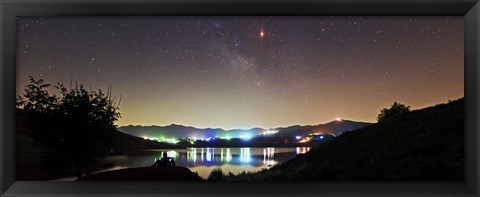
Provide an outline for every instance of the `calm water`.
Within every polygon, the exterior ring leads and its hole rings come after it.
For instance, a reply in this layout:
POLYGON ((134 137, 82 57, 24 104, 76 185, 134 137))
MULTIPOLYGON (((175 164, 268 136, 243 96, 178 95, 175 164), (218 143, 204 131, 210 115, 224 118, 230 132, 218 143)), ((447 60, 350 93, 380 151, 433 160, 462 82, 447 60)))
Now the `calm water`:
POLYGON ((309 151, 311 147, 283 148, 268 147, 262 148, 253 148, 246 147, 242 148, 198 148, 176 149, 161 149, 147 150, 124 156, 115 156, 107 157, 105 161, 116 163, 116 167, 107 170, 151 166, 157 158, 160 158, 165 151, 171 157, 175 158, 177 166, 184 166, 197 173, 203 178, 207 178, 213 168, 221 167, 224 172, 231 172, 237 174, 244 171, 249 172, 259 171, 264 168, 269 168, 277 164, 282 163, 290 159, 295 157, 295 155, 309 151))

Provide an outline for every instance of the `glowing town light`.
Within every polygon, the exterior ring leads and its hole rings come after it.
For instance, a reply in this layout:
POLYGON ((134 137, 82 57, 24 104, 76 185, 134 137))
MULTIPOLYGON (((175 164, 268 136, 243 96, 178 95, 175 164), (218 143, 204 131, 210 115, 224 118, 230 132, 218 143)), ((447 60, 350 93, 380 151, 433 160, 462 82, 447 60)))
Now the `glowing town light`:
POLYGON ((240 136, 240 138, 241 138, 245 140, 249 140, 253 137, 251 135, 248 134, 240 136))
POLYGON ((225 136, 224 135, 223 139, 228 140, 230 140, 232 137, 229 135, 225 136))
POLYGON ((298 140, 299 140, 303 137, 299 136, 294 137, 298 140))
POLYGON ((342 119, 338 117, 334 120, 340 122, 342 121, 342 119))
POLYGON ((320 136, 320 139, 324 139, 324 136, 320 136))
POLYGON ((271 135, 277 133, 279 132, 276 130, 268 130, 264 132, 263 131, 262 135, 271 135))
POLYGON ((305 138, 299 141, 299 143, 305 143, 310 141, 312 139, 308 137, 306 138, 305 138))
POLYGON ((263 38, 265 35, 266 34, 262 31, 260 31, 260 38, 263 38))

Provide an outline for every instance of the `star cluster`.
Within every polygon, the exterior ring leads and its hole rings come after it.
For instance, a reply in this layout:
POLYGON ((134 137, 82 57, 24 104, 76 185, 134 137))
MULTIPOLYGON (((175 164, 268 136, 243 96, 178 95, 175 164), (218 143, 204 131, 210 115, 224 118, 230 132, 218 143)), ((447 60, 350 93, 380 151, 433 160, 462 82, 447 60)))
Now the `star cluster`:
POLYGON ((417 109, 464 96, 463 17, 435 16, 398 17, 392 16, 311 16, 307 17, 277 16, 240 17, 226 16, 145 16, 141 17, 17 17, 17 94, 21 94, 23 87, 28 81, 28 74, 51 83, 74 80, 96 89, 105 89, 111 85, 114 95, 122 96, 119 125, 167 125, 173 123, 201 127, 242 128, 260 127, 269 128, 299 124, 318 124, 333 120, 337 117, 360 121, 374 121, 381 108, 386 107, 397 100, 417 109))

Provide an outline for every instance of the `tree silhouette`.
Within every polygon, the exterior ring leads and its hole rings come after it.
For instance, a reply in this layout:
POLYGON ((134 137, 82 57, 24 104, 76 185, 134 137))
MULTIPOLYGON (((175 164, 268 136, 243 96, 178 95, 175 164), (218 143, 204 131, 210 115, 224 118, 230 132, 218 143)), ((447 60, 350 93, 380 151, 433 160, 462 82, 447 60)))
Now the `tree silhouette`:
POLYGON ((379 122, 387 118, 391 117, 404 113, 409 112, 411 111, 410 106, 405 105, 401 103, 395 102, 390 106, 392 107, 388 108, 385 108, 381 109, 380 113, 377 118, 377 119, 379 122))
POLYGON ((42 79, 36 80, 30 75, 30 84, 25 86, 25 93, 21 96, 17 96, 17 106, 22 107, 25 112, 24 122, 27 127, 31 129, 33 138, 37 146, 42 148, 44 165, 50 170, 58 170, 68 168, 79 178, 83 177, 83 173, 89 173, 89 166, 94 162, 104 158, 105 154, 110 150, 112 139, 116 126, 114 123, 120 116, 118 105, 112 100, 110 88, 105 95, 101 90, 95 91, 88 90, 82 85, 77 85, 73 88, 66 88, 61 82, 53 88, 59 91, 60 95, 50 95, 47 89, 52 85, 44 83, 42 79))

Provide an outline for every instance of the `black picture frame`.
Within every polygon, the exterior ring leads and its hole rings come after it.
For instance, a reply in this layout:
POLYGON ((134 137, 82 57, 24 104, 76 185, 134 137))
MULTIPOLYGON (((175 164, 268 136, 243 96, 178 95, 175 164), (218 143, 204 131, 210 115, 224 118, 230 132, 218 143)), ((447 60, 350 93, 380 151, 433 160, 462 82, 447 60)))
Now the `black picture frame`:
POLYGON ((81 195, 96 196, 196 196, 200 195, 213 196, 282 196, 371 196, 375 195, 386 196, 479 196, 479 146, 480 141, 479 128, 479 90, 480 74, 479 70, 480 44, 480 3, 476 0, 404 0, 299 0, 270 1, 262 0, 255 1, 249 0, 143 0, 139 1, 129 0, 107 0, 93 1, 65 0, 61 1, 45 0, 32 1, 28 0, 0 0, 0 40, 1 46, 0 89, 0 192, 1 196, 77 196, 81 195), (16 16, 71 16, 73 15, 96 16, 111 15, 115 16, 122 15, 463 15, 465 22, 465 118, 465 180, 461 182, 277 182, 273 183, 187 182, 32 182, 15 180, 15 113, 16 63, 16 16))

